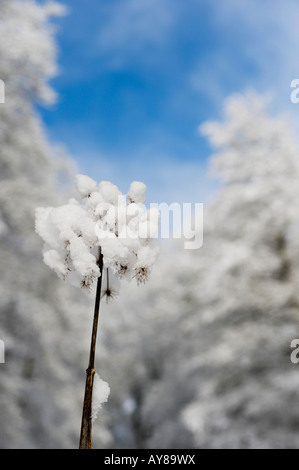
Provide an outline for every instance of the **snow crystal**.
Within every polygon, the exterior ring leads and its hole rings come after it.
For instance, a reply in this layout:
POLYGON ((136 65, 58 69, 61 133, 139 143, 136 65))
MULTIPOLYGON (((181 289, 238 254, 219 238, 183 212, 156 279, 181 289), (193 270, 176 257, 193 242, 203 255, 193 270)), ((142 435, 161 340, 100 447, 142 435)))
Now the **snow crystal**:
POLYGON ((43 258, 46 265, 47 265, 56 272, 59 277, 63 279, 66 276, 67 272, 67 267, 64 262, 63 258, 61 256, 56 250, 52 249, 48 250, 45 250, 43 254, 43 258))
POLYGON ((84 197, 88 197, 95 189, 96 191, 97 184, 95 181, 86 175, 77 175, 76 178, 76 187, 79 193, 84 197))
POLYGON ((129 197, 130 202, 141 203, 142 205, 145 201, 145 194, 146 186, 144 183, 135 181, 131 183, 128 194, 128 199, 129 197))
POLYGON ((97 417, 98 413, 101 408, 103 403, 107 402, 110 393, 110 389, 109 384, 102 379, 101 378, 98 374, 99 373, 95 372, 93 381, 92 400, 92 412, 91 417, 93 422, 97 417))
POLYGON ((117 187, 117 186, 107 181, 102 181, 99 185, 99 191, 102 195, 105 200, 110 203, 113 204, 117 205, 118 203, 118 199, 121 195, 121 193, 117 187))

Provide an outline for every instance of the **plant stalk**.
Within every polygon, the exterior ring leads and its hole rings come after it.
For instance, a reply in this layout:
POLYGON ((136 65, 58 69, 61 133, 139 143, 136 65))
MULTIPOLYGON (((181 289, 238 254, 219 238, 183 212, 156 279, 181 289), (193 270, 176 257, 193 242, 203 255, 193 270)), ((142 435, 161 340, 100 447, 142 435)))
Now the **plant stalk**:
POLYGON ((82 417, 79 449, 92 449, 92 421, 91 417, 92 411, 92 396, 93 382, 95 371, 94 367, 95 361, 95 355, 96 343, 98 324, 102 284, 103 264, 103 256, 99 247, 98 265, 100 270, 100 275, 97 281, 96 296, 95 302, 93 324, 90 349, 89 364, 86 373, 86 381, 82 417))

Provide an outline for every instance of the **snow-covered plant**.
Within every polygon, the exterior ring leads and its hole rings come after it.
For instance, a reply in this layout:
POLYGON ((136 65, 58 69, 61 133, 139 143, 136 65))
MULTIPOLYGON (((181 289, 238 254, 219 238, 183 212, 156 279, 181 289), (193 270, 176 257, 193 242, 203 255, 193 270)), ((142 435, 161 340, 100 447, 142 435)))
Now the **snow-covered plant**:
POLYGON ((104 293, 108 300, 118 289, 117 279, 124 278, 128 279, 135 278, 137 283, 146 282, 157 254, 157 248, 152 243, 153 238, 157 236, 160 216, 159 211, 155 208, 145 210, 144 204, 146 186, 140 182, 132 182, 126 198, 115 185, 107 181, 102 181, 99 185, 86 175, 76 175, 76 187, 81 196, 80 202, 73 198, 66 205, 58 207, 38 208, 36 212, 36 231, 45 242, 43 253, 45 263, 56 272, 60 278, 69 280, 73 284, 90 289, 100 274, 98 263, 98 254, 99 248, 103 256, 103 266, 106 272, 106 289, 104 293))
MULTIPOLYGON (((95 350, 100 300, 105 296, 107 301, 113 299, 118 292, 120 280, 124 278, 128 280, 135 279, 138 285, 147 281, 157 255, 157 246, 153 242, 158 233, 160 214, 157 208, 146 209, 144 205, 146 184, 136 181, 131 184, 127 195, 123 195, 115 185, 107 181, 98 183, 86 175, 76 175, 76 187, 81 197, 79 201, 73 198, 65 205, 58 207, 40 207, 36 209, 36 231, 44 241, 43 256, 45 264, 55 271, 60 278, 90 291, 96 283, 96 297, 89 364, 87 372, 80 441, 80 448, 92 448, 91 435, 92 422, 97 413, 91 403, 97 403, 96 408, 103 402, 99 398, 93 399, 93 393, 95 350)), ((108 383, 105 387, 105 402, 108 397, 109 391, 108 383)))

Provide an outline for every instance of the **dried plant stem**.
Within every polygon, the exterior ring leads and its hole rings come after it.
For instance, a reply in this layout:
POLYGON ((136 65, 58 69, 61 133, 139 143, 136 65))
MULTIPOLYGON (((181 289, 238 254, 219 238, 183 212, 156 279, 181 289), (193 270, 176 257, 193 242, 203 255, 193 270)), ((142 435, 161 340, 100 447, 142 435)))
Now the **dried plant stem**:
POLYGON ((101 294, 103 267, 103 256, 99 247, 98 266, 101 274, 97 281, 96 297, 95 302, 94 315, 92 333, 90 351, 89 364, 86 373, 86 382, 84 399, 82 417, 80 440, 79 449, 92 449, 92 421, 91 417, 92 411, 92 394, 93 382, 95 371, 94 367, 95 359, 96 340, 97 334, 99 313, 101 294))

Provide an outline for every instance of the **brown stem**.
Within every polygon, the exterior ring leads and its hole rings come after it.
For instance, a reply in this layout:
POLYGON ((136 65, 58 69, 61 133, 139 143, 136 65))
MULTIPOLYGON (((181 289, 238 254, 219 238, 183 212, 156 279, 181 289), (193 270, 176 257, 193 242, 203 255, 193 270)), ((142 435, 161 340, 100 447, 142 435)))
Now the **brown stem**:
POLYGON ((102 282, 103 264, 103 256, 99 247, 99 253, 98 264, 100 271, 100 276, 97 282, 96 297, 95 301, 93 325, 90 350, 89 363, 86 373, 86 381, 82 417, 80 440, 79 449, 92 449, 92 421, 91 417, 92 411, 92 394, 93 382, 95 371, 94 367, 95 359, 96 340, 97 334, 98 323, 100 303, 100 298, 102 282))

